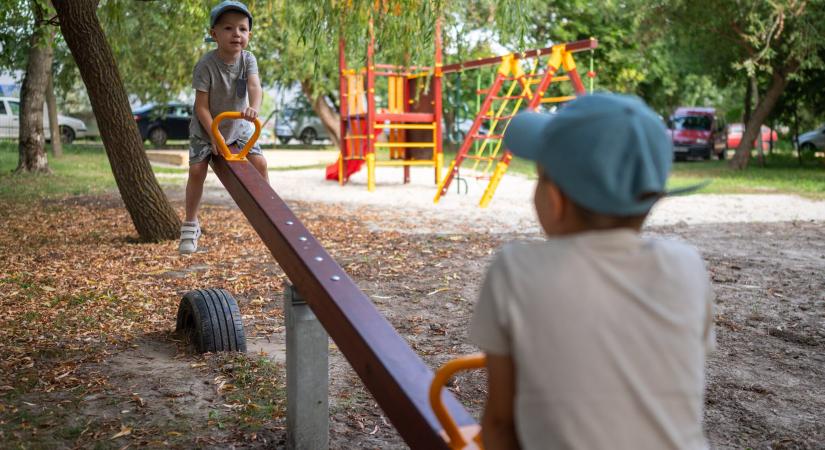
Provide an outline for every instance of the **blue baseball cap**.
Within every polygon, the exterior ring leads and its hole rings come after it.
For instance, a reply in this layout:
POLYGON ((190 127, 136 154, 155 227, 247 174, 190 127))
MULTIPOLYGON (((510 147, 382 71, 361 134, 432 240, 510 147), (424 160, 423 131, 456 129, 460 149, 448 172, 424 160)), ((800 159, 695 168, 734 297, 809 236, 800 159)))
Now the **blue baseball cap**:
POLYGON ((658 199, 665 195, 691 191, 703 186, 699 185, 666 193, 665 187, 672 163, 672 143, 665 125, 659 116, 637 97, 617 94, 599 93, 579 97, 569 102, 554 114, 526 112, 519 114, 510 121, 504 137, 504 146, 517 156, 538 162, 548 177, 576 204, 597 213, 616 216, 631 216, 647 213, 658 199))
MULTIPOLYGON (((233 11, 241 13, 247 16, 249 20, 250 30, 252 29, 252 25, 253 19, 252 15, 245 4, 239 1, 225 0, 220 3, 211 10, 210 15, 210 29, 213 28, 221 15, 226 12, 233 11)), ((207 42, 214 42, 214 39, 209 36, 204 40, 207 42)))

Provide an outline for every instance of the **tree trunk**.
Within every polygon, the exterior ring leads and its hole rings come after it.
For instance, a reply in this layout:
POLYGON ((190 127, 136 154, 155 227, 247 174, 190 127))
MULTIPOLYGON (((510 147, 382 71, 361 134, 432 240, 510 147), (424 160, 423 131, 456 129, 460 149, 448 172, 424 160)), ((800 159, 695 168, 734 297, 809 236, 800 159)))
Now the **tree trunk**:
POLYGON ((753 77, 749 76, 746 83, 746 91, 744 100, 743 123, 747 124, 750 120, 752 113, 753 87, 755 83, 752 83, 753 77))
POLYGON ((51 0, 58 14, 62 34, 76 62, 87 90, 94 114, 98 122, 102 140, 121 196, 141 239, 145 241, 171 240, 178 237, 180 220, 157 182, 143 147, 136 124, 131 113, 129 102, 111 50, 96 15, 98 0, 51 0))
POLYGON ((747 123, 740 142, 733 157, 730 162, 730 167, 736 169, 742 169, 746 168, 750 159, 751 146, 758 134, 761 134, 761 126, 767 118, 784 91, 788 83, 789 75, 799 67, 799 63, 793 61, 784 67, 774 71, 771 83, 765 95, 761 98, 747 123))
POLYGON ((41 6, 35 1, 31 1, 35 17, 35 25, 31 36, 27 67, 21 90, 21 105, 18 148, 19 152, 19 161, 15 172, 50 173, 45 147, 45 138, 43 122, 43 109, 45 98, 45 94, 51 70, 53 52, 49 38, 48 26, 42 23, 44 12, 41 6))
POLYGON ((58 158, 62 156, 63 152, 62 147, 61 134, 58 121, 58 117, 55 92, 53 80, 54 76, 53 71, 50 70, 49 79, 46 91, 46 101, 50 126, 50 131, 52 152, 52 156, 58 158))
POLYGON ((340 126, 340 114, 333 109, 328 104, 324 95, 315 95, 313 86, 310 80, 305 80, 301 82, 302 90, 312 107, 314 112, 319 118, 326 129, 333 143, 336 147, 340 148, 340 137, 341 133, 340 126))
MULTIPOLYGON (((757 157, 760 166, 764 167, 765 161, 764 162, 763 142, 761 130, 762 122, 757 125, 756 139, 757 149, 757 157)), ((755 75, 750 78, 750 83, 752 87, 753 97, 753 104, 758 106, 759 102, 759 94, 758 81, 755 75)))

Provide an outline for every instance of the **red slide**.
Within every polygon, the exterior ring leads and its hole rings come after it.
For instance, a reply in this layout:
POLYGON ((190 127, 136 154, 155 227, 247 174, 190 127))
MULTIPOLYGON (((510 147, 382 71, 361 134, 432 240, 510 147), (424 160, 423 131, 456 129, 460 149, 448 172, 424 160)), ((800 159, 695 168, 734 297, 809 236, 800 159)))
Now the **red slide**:
MULTIPOLYGON (((364 161, 362 160, 346 160, 344 166, 344 180, 347 181, 351 175, 357 172, 363 167, 364 161)), ((338 181, 338 161, 326 167, 326 179, 338 181)))

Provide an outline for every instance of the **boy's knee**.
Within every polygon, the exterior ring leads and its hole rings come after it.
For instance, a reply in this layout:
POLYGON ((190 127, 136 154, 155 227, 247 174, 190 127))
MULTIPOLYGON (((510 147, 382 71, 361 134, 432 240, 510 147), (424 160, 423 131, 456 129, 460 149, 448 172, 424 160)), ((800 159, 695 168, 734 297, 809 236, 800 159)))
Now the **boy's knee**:
POLYGON ((264 171, 267 169, 267 162, 266 158, 261 155, 256 154, 254 155, 249 155, 248 158, 251 163, 258 169, 264 171))
POLYGON ((205 162, 201 162, 190 165, 189 170, 189 181, 201 181, 205 180, 207 174, 208 168, 208 164, 205 162))

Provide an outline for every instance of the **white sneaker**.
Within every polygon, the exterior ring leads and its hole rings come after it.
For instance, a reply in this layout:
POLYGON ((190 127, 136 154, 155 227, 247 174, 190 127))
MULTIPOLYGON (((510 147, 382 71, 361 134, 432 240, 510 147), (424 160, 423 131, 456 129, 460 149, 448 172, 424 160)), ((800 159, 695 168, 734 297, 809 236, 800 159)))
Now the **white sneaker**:
POLYGON ((184 222, 181 228, 181 235, 179 247, 179 254, 191 254, 196 252, 198 239, 201 235, 201 229, 197 223, 188 222, 184 222))

